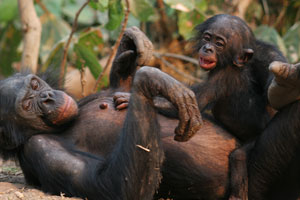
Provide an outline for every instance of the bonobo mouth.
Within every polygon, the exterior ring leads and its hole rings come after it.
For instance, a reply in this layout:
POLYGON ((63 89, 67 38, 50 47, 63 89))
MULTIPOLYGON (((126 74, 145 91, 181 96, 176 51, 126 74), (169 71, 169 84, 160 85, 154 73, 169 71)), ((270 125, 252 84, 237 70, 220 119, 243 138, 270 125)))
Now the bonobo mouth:
POLYGON ((58 125, 62 124, 70 120, 75 117, 78 113, 78 108, 76 102, 69 96, 65 94, 63 94, 64 102, 64 104, 58 108, 58 114, 56 118, 52 121, 53 124, 58 125))
POLYGON ((200 55, 199 58, 199 65, 202 69, 206 70, 210 70, 214 68, 216 65, 216 60, 214 58, 208 57, 204 57, 200 55))

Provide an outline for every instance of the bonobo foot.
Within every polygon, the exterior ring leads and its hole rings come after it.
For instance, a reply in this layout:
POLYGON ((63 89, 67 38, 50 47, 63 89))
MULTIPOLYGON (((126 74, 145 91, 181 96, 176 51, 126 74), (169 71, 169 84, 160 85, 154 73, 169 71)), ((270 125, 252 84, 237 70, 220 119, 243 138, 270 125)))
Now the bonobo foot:
POLYGON ((112 67, 110 74, 110 88, 117 88, 122 87, 124 91, 129 91, 131 86, 132 80, 137 67, 138 66, 146 65, 151 59, 153 50, 153 46, 151 42, 143 32, 136 27, 131 27, 126 29, 122 38, 115 58, 113 62, 112 67))
POLYGON ((113 97, 114 103, 116 110, 122 110, 127 108, 128 106, 129 101, 131 94, 126 92, 116 92, 113 97))
POLYGON ((294 65, 292 64, 284 63, 276 61, 270 64, 269 69, 275 76, 268 90, 268 96, 271 106, 277 109, 279 109, 292 102, 300 99, 300 63, 294 65))

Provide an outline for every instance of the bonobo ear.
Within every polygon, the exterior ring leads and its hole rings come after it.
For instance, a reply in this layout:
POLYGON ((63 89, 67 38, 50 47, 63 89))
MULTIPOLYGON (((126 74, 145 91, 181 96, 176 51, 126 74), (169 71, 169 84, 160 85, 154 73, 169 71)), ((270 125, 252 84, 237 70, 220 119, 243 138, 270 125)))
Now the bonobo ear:
POLYGON ((254 52, 252 49, 243 49, 243 53, 237 56, 236 57, 233 62, 235 66, 240 67, 244 66, 252 57, 254 52))

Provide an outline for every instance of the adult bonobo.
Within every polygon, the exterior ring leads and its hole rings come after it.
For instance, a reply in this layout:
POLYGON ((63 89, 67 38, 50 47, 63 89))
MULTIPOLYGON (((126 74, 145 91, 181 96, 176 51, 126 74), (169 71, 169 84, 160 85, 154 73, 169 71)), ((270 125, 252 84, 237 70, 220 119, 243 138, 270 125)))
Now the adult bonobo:
POLYGON ((108 141, 112 135, 103 139, 109 144, 102 145, 101 137, 94 137, 98 134, 101 135, 102 123, 96 124, 97 115, 101 115, 100 108, 93 113, 89 114, 86 109, 92 109, 82 105, 78 110, 76 102, 62 91, 54 90, 45 82, 33 74, 17 74, 1 82, 0 92, 1 96, 1 149, 16 153, 27 181, 32 184, 40 186, 45 191, 57 194, 63 192, 69 196, 77 196, 90 199, 152 199, 161 177, 160 170, 164 155, 160 144, 159 127, 152 101, 154 96, 161 95, 167 98, 183 111, 190 124, 179 123, 187 132, 199 129, 200 115, 192 111, 196 105, 193 93, 178 82, 155 69, 144 67, 137 72, 132 87, 132 94, 127 114, 121 132, 119 141, 111 149, 108 147, 112 141, 108 141), (93 126, 93 133, 87 136, 82 134, 81 129, 89 129, 93 126), (91 118, 85 118, 84 115, 90 115, 95 118, 92 122, 91 118), (86 144, 78 144, 83 140, 90 139, 86 144), (81 127, 80 120, 84 120, 85 126, 81 127), (110 150, 109 154, 103 152, 110 150), (167 92, 174 89, 172 93, 167 92), (99 151, 95 152, 97 147, 99 151))
MULTIPOLYGON (((108 95, 109 91, 88 97, 78 104, 64 92, 53 89, 44 81, 35 75, 23 73, 17 74, 0 82, 0 154, 7 156, 16 156, 19 161, 27 182, 40 187, 45 191, 56 194, 63 192, 67 195, 91 199, 152 199, 162 176, 160 171, 164 155, 160 139, 160 130, 155 110, 153 106, 153 98, 158 95, 163 96, 173 103, 183 115, 176 131, 183 135, 195 132, 200 128, 201 120, 193 92, 175 80, 156 69, 144 67, 137 72, 131 89, 132 94, 127 114, 114 109, 112 97, 108 95)), ((134 76, 136 65, 148 59, 146 53, 153 48, 140 51, 146 43, 152 45, 143 34, 136 28, 131 28, 126 31, 122 41, 128 47, 118 52, 117 58, 114 63, 113 70, 116 76, 111 80, 113 85, 113 90, 124 90, 131 81, 130 76, 134 76), (131 67, 130 72, 123 69, 116 69, 120 67, 131 67), (140 39, 144 42, 140 45, 140 39)))

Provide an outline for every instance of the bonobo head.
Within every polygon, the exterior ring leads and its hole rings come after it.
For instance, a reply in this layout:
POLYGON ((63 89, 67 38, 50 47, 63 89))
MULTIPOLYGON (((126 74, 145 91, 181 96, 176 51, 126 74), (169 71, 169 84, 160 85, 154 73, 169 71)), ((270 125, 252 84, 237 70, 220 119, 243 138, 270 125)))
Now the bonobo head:
POLYGON ((77 104, 72 98, 63 92, 58 90, 54 90, 44 81, 38 77, 32 74, 15 74, 15 75, 0 82, 0 147, 8 149, 13 149, 22 143, 25 139, 34 134, 42 132, 52 131, 61 125, 64 124, 74 118, 78 112, 77 104))
POLYGON ((225 14, 216 15, 208 19, 204 22, 196 27, 197 34, 195 38, 197 44, 196 44, 195 48, 199 55, 199 63, 200 67, 206 70, 210 70, 216 67, 218 68, 222 67, 233 66, 241 67, 245 65, 252 56, 254 52, 255 44, 256 40, 251 30, 244 21, 237 17, 225 14))

